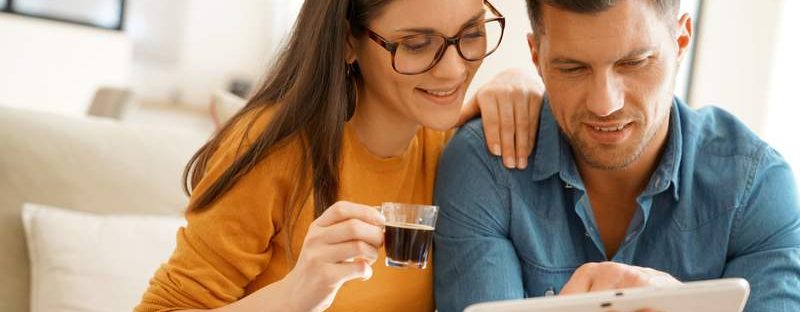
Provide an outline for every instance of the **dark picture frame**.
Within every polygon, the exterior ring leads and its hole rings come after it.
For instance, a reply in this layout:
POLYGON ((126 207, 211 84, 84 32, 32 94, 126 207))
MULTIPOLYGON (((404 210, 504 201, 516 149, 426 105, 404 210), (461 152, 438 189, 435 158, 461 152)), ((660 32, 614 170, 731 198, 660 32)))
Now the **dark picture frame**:
POLYGON ((116 20, 112 25, 106 25, 93 22, 89 20, 65 16, 56 12, 38 12, 32 13, 21 10, 15 6, 15 3, 19 3, 26 0, 5 0, 4 3, 0 2, 0 12, 36 18, 67 23, 117 31, 124 31, 126 0, 112 0, 119 3, 118 4, 119 9, 115 12, 114 12, 116 20))

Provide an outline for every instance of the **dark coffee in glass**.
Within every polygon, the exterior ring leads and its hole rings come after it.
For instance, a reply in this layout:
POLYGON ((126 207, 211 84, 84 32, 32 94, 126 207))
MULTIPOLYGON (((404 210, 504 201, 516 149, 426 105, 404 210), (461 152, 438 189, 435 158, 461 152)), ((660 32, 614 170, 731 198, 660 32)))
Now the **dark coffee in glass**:
POLYGON ((402 264, 398 266, 412 265, 412 264, 425 266, 431 248, 434 228, 429 226, 403 223, 388 223, 385 229, 385 247, 387 258, 393 261, 387 265, 394 266, 393 264, 402 264))
POLYGON ((391 267, 418 268, 422 269, 426 268, 431 248, 434 228, 438 211, 437 206, 385 203, 381 207, 381 212, 387 220, 384 232, 384 244, 386 255, 386 265, 391 267))

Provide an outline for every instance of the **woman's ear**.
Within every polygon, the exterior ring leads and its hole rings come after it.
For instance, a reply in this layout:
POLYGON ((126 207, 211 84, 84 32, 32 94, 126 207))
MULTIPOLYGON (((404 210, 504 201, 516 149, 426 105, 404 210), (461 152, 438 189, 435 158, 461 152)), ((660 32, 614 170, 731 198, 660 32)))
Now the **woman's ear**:
POLYGON ((346 63, 349 64, 353 64, 356 60, 356 53, 357 41, 355 37, 353 35, 348 28, 348 34, 346 40, 345 51, 345 55, 344 55, 346 63))

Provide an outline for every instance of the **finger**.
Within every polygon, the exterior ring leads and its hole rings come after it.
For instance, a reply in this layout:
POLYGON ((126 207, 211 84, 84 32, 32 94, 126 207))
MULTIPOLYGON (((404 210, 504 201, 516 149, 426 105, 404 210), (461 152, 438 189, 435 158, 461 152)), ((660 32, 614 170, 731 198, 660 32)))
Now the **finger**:
POLYGON ((341 281, 339 285, 343 284, 345 282, 358 279, 363 280, 369 280, 373 274, 373 270, 370 263, 362 261, 354 261, 352 262, 345 262, 339 263, 334 266, 335 270, 337 270, 340 275, 339 280, 341 281))
POLYGON ((375 247, 362 241, 351 241, 343 243, 328 245, 321 249, 320 259, 325 262, 329 263, 350 262, 357 260, 362 260, 367 262, 370 264, 374 263, 378 257, 378 248, 375 247))
POLYGON ((468 121, 477 116, 481 114, 481 110, 479 106, 478 96, 476 95, 467 102, 463 106, 460 113, 459 120, 456 126, 460 126, 464 124, 468 121))
POLYGON ((502 154, 500 142, 500 125, 497 98, 487 94, 482 93, 478 98, 481 112, 482 120, 487 146, 492 154, 496 156, 501 156, 502 154))
POLYGON ((619 267, 607 264, 603 264, 596 269, 593 275, 594 276, 589 291, 590 292, 609 290, 624 288, 621 284, 627 270, 623 267, 619 267))
POLYGON ((562 295, 567 295, 574 294, 585 293, 589 291, 591 286, 591 280, 589 276, 583 275, 573 275, 564 286, 559 294, 562 295))
POLYGON ((618 283, 618 288, 631 288, 648 286, 650 277, 648 273, 640 267, 630 266, 624 270, 621 274, 622 275, 620 280, 618 283))
POLYGON ((527 166, 529 150, 530 132, 529 107, 527 96, 524 92, 514 92, 513 97, 515 124, 516 131, 515 136, 515 154, 517 158, 517 169, 525 169, 527 166))
POLYGON ((314 221, 314 224, 318 226, 324 227, 350 219, 358 219, 371 224, 382 226, 385 224, 385 219, 378 210, 373 207, 342 201, 340 201, 329 207, 318 219, 314 221))
POLYGON ((666 287, 679 285, 683 284, 671 275, 665 272, 659 271, 651 268, 643 267, 638 267, 643 274, 646 275, 647 283, 648 286, 666 287))
POLYGON ((589 291, 591 287, 592 281, 592 273, 590 269, 585 268, 586 264, 574 272, 573 274, 561 290, 560 295, 567 295, 571 294, 584 293, 589 291))
POLYGON ((542 97, 537 94, 533 93, 529 95, 529 106, 528 110, 529 116, 529 140, 528 146, 529 148, 527 157, 531 154, 534 149, 539 128, 539 119, 542 106, 542 97))
POLYGON ((358 219, 350 219, 325 227, 325 232, 323 235, 324 242, 330 244, 336 244, 351 241, 363 241, 377 248, 381 247, 383 243, 383 228, 363 221, 358 219))
POLYGON ((502 148, 502 154, 504 165, 508 168, 516 168, 516 158, 514 146, 515 142, 515 126, 514 109, 509 92, 501 92, 496 95, 497 97, 499 117, 500 133, 500 140, 502 148))

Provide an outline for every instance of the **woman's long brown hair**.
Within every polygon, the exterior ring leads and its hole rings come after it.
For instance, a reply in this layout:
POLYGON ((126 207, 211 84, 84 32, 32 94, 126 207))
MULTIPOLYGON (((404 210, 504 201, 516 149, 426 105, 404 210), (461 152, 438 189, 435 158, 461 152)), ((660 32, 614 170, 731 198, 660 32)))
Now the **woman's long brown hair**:
MULTIPOLYGON (((295 194, 288 194, 290 199, 305 199, 313 191, 315 217, 320 215, 338 198, 340 152, 345 123, 352 115, 355 107, 356 85, 360 78, 357 65, 347 66, 345 59, 347 38, 350 33, 357 37, 362 35, 368 21, 375 17, 390 0, 308 0, 303 4, 288 41, 282 48, 276 61, 266 75, 263 83, 248 101, 245 107, 227 122, 215 136, 194 154, 185 168, 183 176, 185 193, 190 194, 203 178, 210 158, 219 148, 226 135, 250 112, 258 113, 272 106, 278 106, 269 124, 209 188, 191 201, 188 211, 201 211, 206 209, 269 154, 278 145, 294 134, 299 135, 304 147, 295 194)), ((290 200, 285 220, 290 220, 296 209, 301 208, 304 203, 290 200)))

